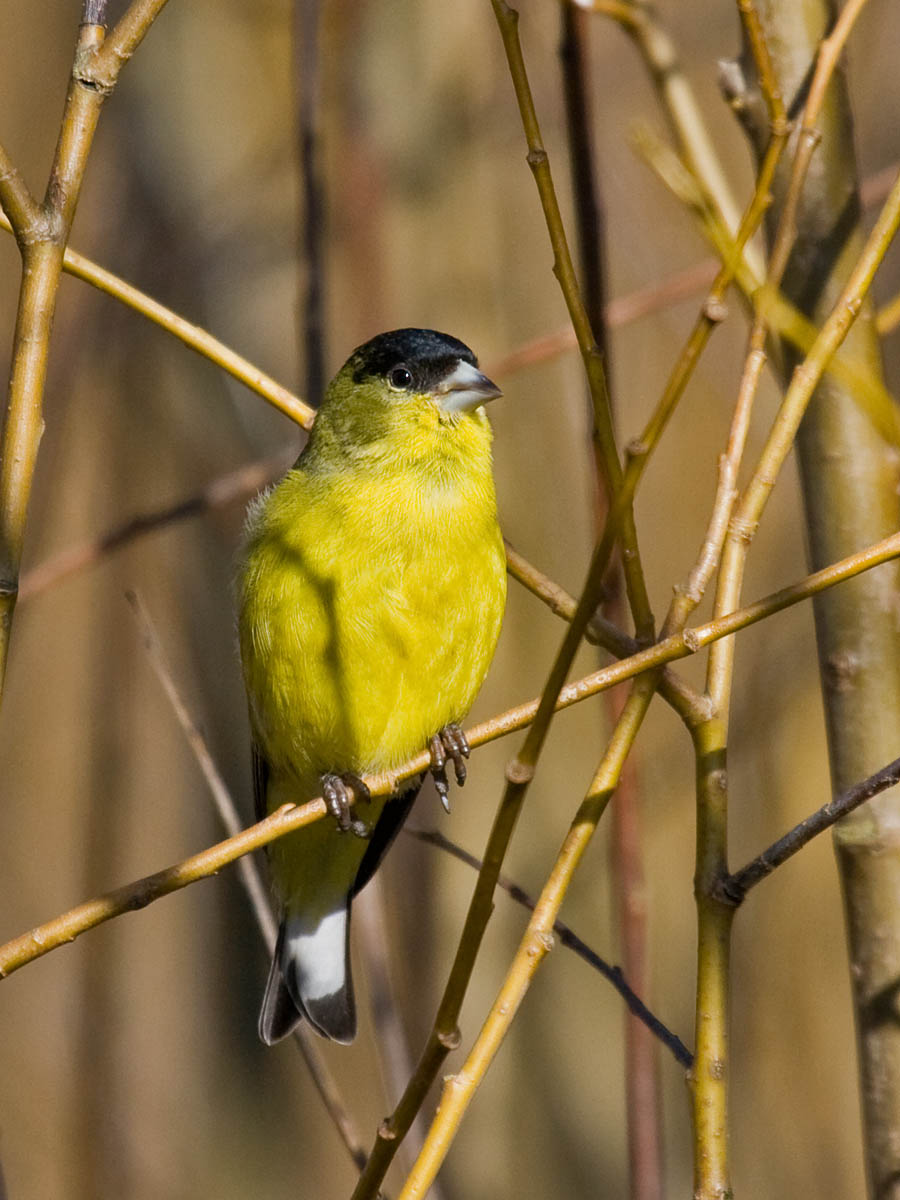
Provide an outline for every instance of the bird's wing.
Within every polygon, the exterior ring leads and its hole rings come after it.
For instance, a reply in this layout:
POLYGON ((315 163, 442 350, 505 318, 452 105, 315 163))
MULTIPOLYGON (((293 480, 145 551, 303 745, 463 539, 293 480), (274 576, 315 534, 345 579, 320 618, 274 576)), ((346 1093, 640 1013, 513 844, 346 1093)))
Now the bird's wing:
POLYGON ((411 780, 411 785, 399 795, 388 800, 373 830, 352 886, 351 897, 356 895, 368 883, 396 836, 409 813, 422 785, 422 777, 411 780))
POLYGON ((254 808, 256 820, 261 821, 268 815, 267 804, 267 788, 269 772, 269 765, 255 741, 251 748, 254 797, 254 808))

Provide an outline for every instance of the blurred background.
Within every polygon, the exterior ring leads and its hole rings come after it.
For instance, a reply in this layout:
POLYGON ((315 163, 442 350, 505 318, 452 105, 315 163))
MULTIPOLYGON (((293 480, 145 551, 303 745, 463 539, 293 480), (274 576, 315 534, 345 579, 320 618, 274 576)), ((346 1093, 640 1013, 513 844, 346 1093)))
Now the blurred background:
MULTIPOLYGON (((10 1198, 345 1198, 356 1174, 290 1042, 264 1050, 255 1023, 268 962, 232 869, 97 930, 21 970, 0 986, 0 1157, 10 1198)), ((149 535, 19 605, 0 733, 0 941, 89 897, 178 860, 222 836, 205 785, 143 650, 123 591, 138 588, 153 616, 176 678, 247 821, 251 815, 248 733, 229 593, 244 506, 242 501, 149 535)), ((488 371, 511 350, 567 323, 498 32, 487 0, 334 0, 319 9, 325 373, 328 378, 357 344, 381 330, 410 324, 444 329, 470 344, 488 371)), ((236 348, 289 387, 305 388, 303 211, 298 160, 296 19, 290 0, 171 2, 124 73, 102 117, 70 243, 236 348)), ((58 306, 25 570, 135 515, 177 502, 241 464, 301 446, 298 428, 168 335, 79 282, 65 277, 58 306)), ((752 895, 736 922, 733 1037, 734 1183, 741 1196, 843 1198, 863 1194, 852 1026, 838 891, 829 840, 822 837, 752 895)), ((600 977, 562 947, 547 960, 439 1176, 441 1196, 627 1196, 622 1001, 600 977)), ((740 635, 731 744, 733 864, 740 865, 829 795, 811 617, 804 606, 740 635)), ((491 407, 503 529, 516 548, 573 592, 581 586, 594 531, 589 419, 580 365, 574 352, 500 378, 506 396, 491 407)), ((709 253, 688 217, 631 148, 634 122, 666 127, 635 47, 615 24, 596 17, 588 36, 610 296, 620 298, 701 262, 709 253)), ((646 874, 651 1008, 692 1046, 694 984, 693 763, 687 735, 660 701, 641 732, 636 757, 646 874)), ((659 616, 702 540, 741 366, 746 324, 737 303, 708 350, 640 491, 636 514, 651 595, 659 616)), ((426 845, 399 838, 368 904, 383 907, 386 934, 378 942, 413 1057, 430 1029, 474 881, 473 871, 426 845)), ((4 0, 0 44, 0 136, 35 192, 43 194, 66 86, 81 0, 4 0)), ((599 697, 558 718, 509 854, 508 874, 538 892, 606 741, 608 709, 599 697)), ((667 0, 659 5, 741 205, 753 180, 744 139, 716 86, 716 61, 738 51, 738 19, 733 5, 667 0)), ((900 9, 874 0, 851 41, 850 72, 860 169, 867 176, 895 162, 900 9)), ((611 378, 622 444, 641 430, 696 315, 701 293, 612 331, 611 378)), ((482 719, 538 693, 563 633, 560 621, 513 583, 501 646, 472 718, 482 719)), ((355 965, 364 1019, 355 1045, 322 1046, 366 1147, 398 1096, 367 1008, 366 959, 357 936, 355 965)), ((559 52, 560 6, 525 5, 520 27, 563 212, 571 213, 559 52)), ((476 854, 483 849, 513 742, 480 749, 448 819, 426 787, 410 824, 440 830, 476 854)), ((749 561, 748 600, 802 576, 805 559, 794 467, 781 478, 749 561)), ((564 920, 610 962, 620 960, 605 828, 601 828, 562 911, 564 920)), ((462 1015, 462 1060, 504 975, 527 919, 501 894, 462 1015)), ((683 1069, 661 1048, 665 1178, 672 1196, 690 1192, 690 1121, 683 1069)), ((0 233, 0 359, 8 358, 20 266, 12 238, 0 233)), ((768 379, 759 401, 752 456, 777 397, 768 379)), ((896 254, 875 285, 882 301, 900 285, 896 254)), ((888 381, 897 384, 897 340, 886 342, 888 381)), ((598 664, 585 648, 578 675, 598 664)))

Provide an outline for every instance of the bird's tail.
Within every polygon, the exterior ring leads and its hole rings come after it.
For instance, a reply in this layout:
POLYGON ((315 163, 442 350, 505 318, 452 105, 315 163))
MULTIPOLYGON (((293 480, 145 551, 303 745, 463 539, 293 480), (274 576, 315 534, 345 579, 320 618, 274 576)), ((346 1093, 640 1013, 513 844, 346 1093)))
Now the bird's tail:
POLYGON ((350 908, 347 902, 311 926, 308 918, 301 914, 286 913, 282 920, 259 1019, 259 1034, 264 1043, 270 1045, 289 1035, 304 1016, 324 1037, 347 1045, 355 1037, 357 1024, 349 955, 350 908))

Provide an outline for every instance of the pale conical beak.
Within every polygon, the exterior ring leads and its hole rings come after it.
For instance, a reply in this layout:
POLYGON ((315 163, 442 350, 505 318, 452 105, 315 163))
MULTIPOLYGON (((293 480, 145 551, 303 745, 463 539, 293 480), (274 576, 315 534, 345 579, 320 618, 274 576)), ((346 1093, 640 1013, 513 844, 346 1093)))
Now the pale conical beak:
POLYGON ((441 405, 447 412, 462 412, 471 410, 502 395, 501 391, 490 379, 474 366, 464 360, 460 360, 452 372, 447 375, 435 389, 435 394, 441 405))

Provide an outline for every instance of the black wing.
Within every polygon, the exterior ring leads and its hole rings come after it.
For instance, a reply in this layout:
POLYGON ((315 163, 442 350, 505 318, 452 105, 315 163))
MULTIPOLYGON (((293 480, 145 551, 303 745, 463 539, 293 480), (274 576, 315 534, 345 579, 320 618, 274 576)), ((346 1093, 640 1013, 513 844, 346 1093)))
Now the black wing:
POLYGON ((255 742, 251 746, 253 787, 254 791, 254 808, 256 820, 261 821, 268 815, 267 808, 267 788, 269 772, 269 766, 255 742))
POLYGON ((353 884, 351 891, 351 898, 357 894, 369 881, 398 833, 410 811, 422 785, 422 777, 411 781, 411 785, 399 795, 388 800, 373 831, 353 884))

